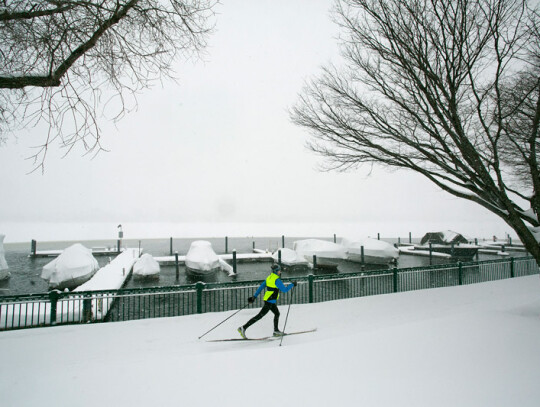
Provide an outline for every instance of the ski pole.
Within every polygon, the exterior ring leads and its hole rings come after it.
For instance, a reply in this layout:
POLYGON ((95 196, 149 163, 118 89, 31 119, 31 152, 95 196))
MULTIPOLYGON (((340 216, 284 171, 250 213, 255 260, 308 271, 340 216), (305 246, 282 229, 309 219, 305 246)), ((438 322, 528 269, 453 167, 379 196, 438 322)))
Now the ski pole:
POLYGON ((213 330, 228 320, 251 304, 248 303, 228 317, 212 328, 199 337, 197 338, 200 339, 213 330))
POLYGON ((287 312, 283 330, 283 334, 280 341, 280 347, 282 344, 283 338, 285 335, 285 330, 287 323, 289 313, 291 305, 295 290, 295 286, 293 286, 293 287, 290 300, 289 303, 288 310, 287 312))

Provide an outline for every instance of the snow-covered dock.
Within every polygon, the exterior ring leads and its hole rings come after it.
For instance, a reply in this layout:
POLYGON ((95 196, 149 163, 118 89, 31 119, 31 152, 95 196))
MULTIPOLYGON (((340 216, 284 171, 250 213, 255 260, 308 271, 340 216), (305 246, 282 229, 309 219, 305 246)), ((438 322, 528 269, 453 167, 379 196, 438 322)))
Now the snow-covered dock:
POLYGON ((449 258, 453 257, 450 254, 432 251, 426 250, 419 250, 417 249, 413 246, 408 245, 406 246, 399 246, 399 250, 400 254, 403 254, 427 257, 449 258))
POLYGON ((140 254, 140 250, 127 248, 108 264, 97 271, 91 279, 68 294, 59 293, 50 297, 57 297, 56 309, 51 322, 51 301, 44 301, 40 299, 18 303, 5 303, 0 306, 0 326, 8 328, 49 325, 53 322, 80 322, 87 319, 98 320, 104 319, 113 303, 114 298, 111 294, 78 295, 78 293, 90 291, 117 290, 124 285, 132 270, 133 266, 140 254))
MULTIPOLYGON (((108 256, 119 255, 124 249, 119 250, 115 247, 113 248, 103 247, 95 247, 91 249, 92 255, 97 256, 108 256)), ((65 250, 37 250, 30 253, 29 257, 57 257, 65 250)))
MULTIPOLYGON (((262 261, 272 261, 272 253, 261 253, 257 252, 255 253, 237 253, 236 258, 237 262, 262 261)), ((169 256, 153 257, 160 265, 172 265, 176 264, 176 256, 169 256)), ((233 261, 233 256, 232 252, 227 254, 221 254, 217 256, 226 261, 233 261)), ((185 260, 186 256, 178 255, 178 264, 182 265, 185 264, 185 260)))

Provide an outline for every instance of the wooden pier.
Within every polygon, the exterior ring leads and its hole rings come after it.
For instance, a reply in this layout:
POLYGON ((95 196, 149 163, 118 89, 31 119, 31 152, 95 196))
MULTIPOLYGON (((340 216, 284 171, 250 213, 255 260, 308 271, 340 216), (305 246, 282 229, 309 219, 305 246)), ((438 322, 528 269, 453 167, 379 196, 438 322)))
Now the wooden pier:
MULTIPOLYGON (((37 250, 37 243, 34 239, 31 242, 31 251, 29 255, 30 258, 57 257, 65 250, 37 250)), ((91 247, 92 255, 97 256, 116 256, 120 254, 125 250, 120 247, 120 242, 118 242, 116 247, 91 247)))
MULTIPOLYGON (((251 262, 256 262, 273 261, 271 253, 236 253, 236 260, 238 263, 251 262)), ((184 265, 186 257, 186 255, 153 257, 161 265, 173 265, 177 264, 177 260, 179 265, 184 265)), ((233 253, 228 253, 226 254, 219 254, 218 257, 226 261, 233 261, 233 253)))

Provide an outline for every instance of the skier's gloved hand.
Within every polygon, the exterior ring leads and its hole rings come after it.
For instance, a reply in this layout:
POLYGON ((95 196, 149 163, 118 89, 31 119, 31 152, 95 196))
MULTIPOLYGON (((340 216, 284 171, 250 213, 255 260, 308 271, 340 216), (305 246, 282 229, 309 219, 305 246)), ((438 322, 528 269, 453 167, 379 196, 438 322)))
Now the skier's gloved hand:
POLYGON ((293 286, 296 287, 297 285, 297 281, 292 281, 293 286))
POLYGON ((255 301, 255 297, 249 297, 248 299, 248 303, 250 303, 250 304, 254 302, 255 301))

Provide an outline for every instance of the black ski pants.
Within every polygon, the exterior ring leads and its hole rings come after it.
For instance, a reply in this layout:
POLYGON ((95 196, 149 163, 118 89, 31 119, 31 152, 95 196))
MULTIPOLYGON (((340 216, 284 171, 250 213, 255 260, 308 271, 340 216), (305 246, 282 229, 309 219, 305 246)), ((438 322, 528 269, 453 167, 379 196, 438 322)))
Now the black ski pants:
POLYGON ((276 304, 265 301, 263 306, 259 313, 251 319, 244 325, 244 329, 246 329, 252 325, 266 315, 270 311, 272 311, 274 315, 274 330, 279 330, 278 327, 280 313, 276 304))

